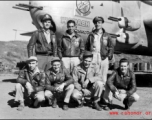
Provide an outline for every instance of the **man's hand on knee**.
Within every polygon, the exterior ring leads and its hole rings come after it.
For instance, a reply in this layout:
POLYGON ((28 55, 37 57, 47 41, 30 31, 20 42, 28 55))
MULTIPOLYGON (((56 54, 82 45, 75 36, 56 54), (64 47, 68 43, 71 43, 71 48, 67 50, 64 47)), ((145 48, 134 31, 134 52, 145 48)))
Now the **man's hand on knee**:
POLYGON ((82 89, 82 91, 84 95, 84 96, 88 96, 92 93, 90 91, 86 89, 82 89))
POLYGON ((65 83, 63 83, 58 87, 56 89, 57 92, 62 92, 65 86, 65 83))
POLYGON ((121 101, 121 97, 119 96, 119 92, 115 92, 114 95, 114 97, 120 101, 121 101))

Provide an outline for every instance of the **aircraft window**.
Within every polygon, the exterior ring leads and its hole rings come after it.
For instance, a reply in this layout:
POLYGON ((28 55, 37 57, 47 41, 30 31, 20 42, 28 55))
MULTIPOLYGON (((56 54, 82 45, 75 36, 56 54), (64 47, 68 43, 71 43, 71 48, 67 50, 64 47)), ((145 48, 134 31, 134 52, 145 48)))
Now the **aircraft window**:
POLYGON ((112 1, 120 3, 120 0, 112 0, 112 1))

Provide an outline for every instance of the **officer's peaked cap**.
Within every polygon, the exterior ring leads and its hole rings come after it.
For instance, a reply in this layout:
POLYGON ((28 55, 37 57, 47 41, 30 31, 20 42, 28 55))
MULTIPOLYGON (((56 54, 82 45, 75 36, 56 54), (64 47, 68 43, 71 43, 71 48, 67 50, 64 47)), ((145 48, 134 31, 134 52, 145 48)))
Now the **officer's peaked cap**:
POLYGON ((104 23, 104 18, 100 16, 96 16, 93 20, 93 22, 94 24, 99 21, 103 21, 101 22, 104 23))
POLYGON ((52 22, 52 17, 48 14, 43 15, 41 17, 41 21, 43 22, 47 20, 51 20, 52 22))

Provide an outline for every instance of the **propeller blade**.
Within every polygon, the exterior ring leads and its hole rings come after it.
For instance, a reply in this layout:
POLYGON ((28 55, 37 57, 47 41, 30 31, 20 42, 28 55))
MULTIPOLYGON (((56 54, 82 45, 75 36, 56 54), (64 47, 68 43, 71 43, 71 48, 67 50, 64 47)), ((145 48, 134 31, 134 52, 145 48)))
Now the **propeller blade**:
POLYGON ((122 6, 121 9, 121 16, 124 17, 124 14, 122 6))

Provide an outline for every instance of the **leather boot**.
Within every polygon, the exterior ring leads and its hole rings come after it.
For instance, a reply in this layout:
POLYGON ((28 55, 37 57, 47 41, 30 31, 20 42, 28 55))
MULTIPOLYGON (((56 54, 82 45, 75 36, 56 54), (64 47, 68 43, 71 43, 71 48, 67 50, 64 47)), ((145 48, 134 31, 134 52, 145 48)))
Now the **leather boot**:
POLYGON ((52 100, 50 99, 48 99, 48 105, 51 106, 52 104, 52 100))
POLYGON ((102 111, 102 109, 97 102, 94 102, 93 105, 94 108, 99 111, 102 111))
POLYGON ((68 103, 66 103, 64 102, 63 106, 63 110, 68 110, 68 103))
POLYGON ((104 110, 108 111, 112 109, 112 101, 111 101, 108 103, 107 104, 104 108, 104 110))
POLYGON ((25 105, 24 106, 24 102, 20 102, 20 104, 17 108, 18 111, 22 111, 23 110, 25 105))
POLYGON ((130 109, 131 106, 135 100, 132 96, 128 96, 130 97, 126 97, 123 102, 124 106, 125 104, 125 109, 130 109))
POLYGON ((29 97, 29 106, 32 107, 34 106, 35 98, 34 100, 33 93, 31 93, 31 95, 29 97))
POLYGON ((57 107, 57 98, 53 98, 52 103, 52 107, 55 108, 57 107))
POLYGON ((124 103, 125 107, 126 110, 129 109, 129 103, 128 105, 129 102, 127 97, 123 100, 123 105, 124 103))
POLYGON ((84 99, 82 99, 80 104, 79 102, 78 104, 78 108, 82 108, 84 104, 84 99))
POLYGON ((39 108, 40 106, 40 104, 38 100, 36 99, 34 102, 33 107, 35 108, 39 108))
POLYGON ((85 100, 85 98, 83 96, 82 99, 77 101, 78 103, 78 107, 76 108, 82 108, 84 104, 85 100))

